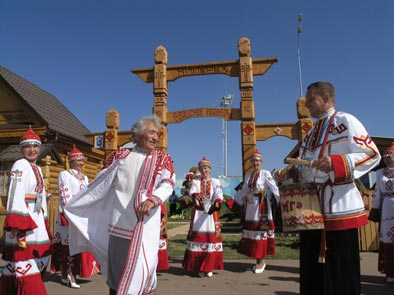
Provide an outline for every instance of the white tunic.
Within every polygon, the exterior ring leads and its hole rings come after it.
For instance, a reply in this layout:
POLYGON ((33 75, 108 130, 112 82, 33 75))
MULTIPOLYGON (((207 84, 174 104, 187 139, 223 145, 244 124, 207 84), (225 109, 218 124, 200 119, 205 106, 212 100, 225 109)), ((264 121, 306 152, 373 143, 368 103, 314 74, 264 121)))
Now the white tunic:
POLYGON ((263 169, 257 172, 248 173, 245 178, 244 183, 241 190, 237 191, 234 197, 234 201, 244 210, 242 237, 238 250, 242 254, 258 259, 262 259, 268 255, 275 255, 275 226, 272 213, 271 202, 267 196, 259 194, 255 195, 255 192, 271 191, 275 198, 276 202, 279 202, 279 190, 270 172, 263 169))
MULTIPOLYGON (((266 191, 270 189, 275 198, 276 202, 279 203, 279 190, 276 184, 274 179, 269 171, 262 169, 259 174, 255 187, 251 190, 249 189, 248 184, 252 173, 248 173, 245 178, 245 180, 241 190, 237 191, 234 197, 234 201, 238 203, 241 206, 246 203, 245 221, 250 221, 259 222, 261 213, 259 210, 259 204, 261 201, 258 196, 253 195, 255 191, 266 191)), ((271 206, 267 207, 268 220, 273 221, 271 206)))
MULTIPOLYGON (((216 199, 223 201, 223 194, 219 179, 211 178, 211 182, 210 191, 206 192, 204 200, 206 205, 204 207, 205 211, 195 210, 195 213, 192 228, 194 232, 210 233, 215 234, 215 223, 213 215, 208 215, 208 211, 213 204, 216 199)), ((189 195, 191 196, 195 193, 201 193, 201 180, 193 180, 192 187, 190 188, 189 195)))
POLYGON ((315 125, 308 133, 300 149, 300 155, 302 159, 315 160, 320 157, 330 156, 335 169, 328 174, 314 169, 302 175, 305 182, 314 182, 321 185, 321 200, 326 230, 340 230, 360 227, 367 223, 366 215, 363 201, 354 181, 378 165, 381 157, 375 144, 370 137, 361 122, 351 115, 343 112, 338 112, 334 115, 335 110, 331 108, 326 117, 318 121, 315 125))
POLYGON ((122 278, 118 287, 118 294, 145 294, 156 290, 156 270, 159 245, 160 229, 160 205, 168 199, 174 188, 175 175, 173 169, 171 156, 155 150, 149 154, 144 154, 124 149, 117 151, 96 178, 74 198, 73 197, 65 208, 65 213, 70 222, 69 228, 70 250, 71 255, 85 251, 91 251, 100 262, 101 270, 104 276, 107 272, 108 238, 112 235, 126 239, 130 239, 130 247, 122 278), (147 198, 155 204, 151 211, 149 216, 141 216, 137 211, 138 205, 147 198))
MULTIPOLYGON (((20 159, 14 163, 11 169, 10 178, 10 183, 7 204, 7 214, 4 226, 6 228, 5 235, 5 241, 6 245, 3 254, 3 259, 7 260, 1 276, 16 276, 17 280, 19 278, 33 277, 38 281, 32 284, 42 284, 40 273, 47 265, 49 258, 50 242, 47 210, 46 195, 42 172, 39 166, 35 166, 38 170, 40 183, 38 183, 31 164, 25 159, 20 159), (19 240, 17 236, 9 231, 10 229, 17 230, 24 232, 26 248, 18 248, 18 244, 19 240), (13 271, 16 269, 20 271, 13 271)), ((26 288, 31 287, 29 284, 26 288)))
POLYGON ((62 225, 61 219, 60 215, 64 213, 63 209, 72 198, 82 189, 88 185, 88 176, 81 174, 81 179, 78 178, 78 171, 74 169, 71 169, 60 172, 58 178, 59 202, 59 214, 57 218, 55 226, 54 243, 60 242, 64 245, 68 245, 68 225, 62 225))

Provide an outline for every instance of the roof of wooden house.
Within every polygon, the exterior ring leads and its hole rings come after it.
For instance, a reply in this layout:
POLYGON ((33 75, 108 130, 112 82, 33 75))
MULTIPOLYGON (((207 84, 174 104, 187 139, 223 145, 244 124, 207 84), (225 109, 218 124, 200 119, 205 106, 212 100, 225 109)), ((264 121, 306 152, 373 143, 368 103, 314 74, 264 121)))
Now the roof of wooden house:
MULTIPOLYGON (((0 79, 2 78, 16 93, 41 119, 43 124, 50 130, 85 143, 90 143, 84 135, 92 132, 79 121, 77 117, 73 114, 53 95, 21 77, 2 66, 0 66, 0 79)), ((10 128, 11 125, 0 125, 0 128, 10 128)), ((0 105, 2 99, 9 99, 6 97, 0 97, 0 105)))

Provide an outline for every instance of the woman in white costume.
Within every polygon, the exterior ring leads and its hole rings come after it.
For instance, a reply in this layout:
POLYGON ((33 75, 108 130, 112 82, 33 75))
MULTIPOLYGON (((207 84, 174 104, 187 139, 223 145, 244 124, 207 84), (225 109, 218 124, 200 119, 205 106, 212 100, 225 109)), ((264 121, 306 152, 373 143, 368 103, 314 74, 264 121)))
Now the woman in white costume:
POLYGON ((183 264, 183 268, 189 271, 194 270, 199 271, 199 277, 213 277, 213 269, 223 269, 223 251, 220 220, 219 217, 219 212, 223 199, 223 192, 220 184, 220 180, 211 177, 211 162, 204 157, 198 164, 198 169, 200 173, 199 179, 194 179, 188 195, 192 196, 194 205, 192 210, 190 227, 187 239, 187 246, 184 257, 183 264))
POLYGON ((394 143, 387 148, 385 150, 382 157, 386 167, 376 171, 376 188, 371 211, 369 216, 369 220, 381 223, 380 224, 380 241, 378 263, 378 270, 382 273, 386 274, 387 283, 394 283, 394 241, 393 237, 394 221, 394 143))
POLYGON ((23 158, 15 162, 11 169, 7 205, 7 215, 4 223, 5 233, 5 247, 2 258, 5 262, 0 279, 0 294, 15 294, 38 295, 47 294, 42 278, 49 260, 50 254, 51 240, 52 236, 49 229, 47 210, 46 195, 43 176, 41 169, 36 163, 41 147, 41 141, 39 137, 30 126, 21 139, 20 145, 23 158))
POLYGON ((51 274, 60 270, 62 275, 61 282, 66 285, 72 288, 80 288, 76 281, 77 275, 83 278, 99 273, 99 264, 92 253, 88 252, 84 252, 71 256, 69 250, 68 222, 64 215, 63 209, 67 204, 77 193, 88 185, 88 177, 82 173, 85 159, 84 154, 74 145, 72 149, 68 154, 68 161, 70 164, 70 169, 60 172, 58 178, 59 202, 59 214, 56 221, 54 239, 55 247, 57 251, 52 255, 51 264, 51 274))
POLYGON ((275 244, 275 235, 274 233, 275 227, 272 214, 270 199, 266 196, 268 188, 273 194, 277 202, 279 202, 279 190, 270 172, 262 169, 263 155, 256 149, 251 158, 253 167, 253 171, 246 175, 242 188, 235 195, 234 200, 238 207, 242 207, 243 217, 243 228, 242 237, 239 245, 238 252, 245 255, 256 259, 256 264, 253 268, 253 273, 262 273, 265 269, 265 265, 264 258, 268 255, 276 255, 275 244))

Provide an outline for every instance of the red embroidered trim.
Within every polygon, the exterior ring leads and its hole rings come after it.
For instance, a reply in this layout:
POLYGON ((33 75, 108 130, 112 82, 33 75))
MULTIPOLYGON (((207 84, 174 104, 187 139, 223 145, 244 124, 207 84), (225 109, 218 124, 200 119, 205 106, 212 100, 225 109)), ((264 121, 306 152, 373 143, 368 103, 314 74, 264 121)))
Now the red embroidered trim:
POLYGON ((248 187, 250 191, 254 191, 255 190, 257 181, 260 175, 260 171, 256 172, 254 171, 249 179, 248 183, 248 187))
POLYGON ((35 190, 38 193, 42 193, 43 191, 44 185, 44 181, 41 175, 37 166, 32 164, 31 165, 31 166, 33 170, 36 180, 37 184, 35 190))
POLYGON ((334 171, 334 174, 335 178, 334 183, 340 183, 351 180, 351 176, 346 159, 346 157, 342 155, 330 155, 334 171))

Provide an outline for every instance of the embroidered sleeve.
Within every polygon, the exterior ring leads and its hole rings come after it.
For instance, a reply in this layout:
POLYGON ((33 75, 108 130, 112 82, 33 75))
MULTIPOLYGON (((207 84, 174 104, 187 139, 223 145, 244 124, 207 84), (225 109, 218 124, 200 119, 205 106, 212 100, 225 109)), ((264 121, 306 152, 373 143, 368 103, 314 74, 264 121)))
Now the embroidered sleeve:
POLYGON ((248 182, 250 178, 251 174, 249 172, 246 176, 241 189, 236 192, 234 196, 234 202, 241 206, 243 205, 243 201, 246 196, 248 192, 248 182))
POLYGON ((69 184, 68 178, 66 173, 69 173, 66 171, 62 171, 64 172, 59 173, 58 180, 59 204, 59 213, 63 213, 63 209, 71 198, 72 196, 72 192, 69 184))
POLYGON ((171 157, 167 154, 160 152, 162 151, 158 151, 158 158, 155 169, 154 173, 155 180, 154 182, 155 186, 153 189, 152 195, 148 199, 152 198, 152 202, 157 206, 164 202, 169 198, 173 191, 175 186, 175 175, 171 157))
POLYGON ((35 177, 31 175, 32 173, 30 164, 25 160, 19 160, 12 166, 10 174, 10 183, 7 204, 7 215, 4 223, 4 227, 6 230, 17 229, 21 231, 28 231, 37 228, 37 225, 31 217, 27 204, 30 202, 35 202, 36 195, 34 191, 35 185, 36 187, 35 177))
POLYGON ((353 177, 352 173, 351 164, 349 160, 346 155, 330 155, 333 167, 334 173, 334 184, 337 184, 344 183, 352 181, 353 177))
POLYGON ((153 203, 155 207, 156 207, 162 204, 163 203, 161 199, 157 196, 153 195, 151 195, 147 200, 153 203))
POLYGON ((366 173, 379 164, 381 157, 379 152, 375 144, 370 137, 362 124, 354 116, 348 115, 345 119, 343 123, 348 125, 348 140, 349 144, 350 152, 343 152, 347 156, 346 161, 349 167, 347 169, 349 173, 352 168, 353 178, 359 178, 366 173))
POLYGON ((223 191, 219 180, 215 179, 212 180, 212 181, 214 185, 214 202, 217 202, 221 204, 224 198, 223 195, 223 191))
POLYGON ((265 172, 264 174, 266 182, 267 187, 270 189, 274 196, 277 202, 278 204, 279 202, 279 190, 276 184, 275 180, 272 176, 272 174, 268 171, 263 171, 265 172))
POLYGON ((191 196, 196 193, 199 193, 200 191, 199 187, 200 189, 199 181, 197 180, 192 180, 192 182, 191 186, 189 190, 189 196, 191 196))

